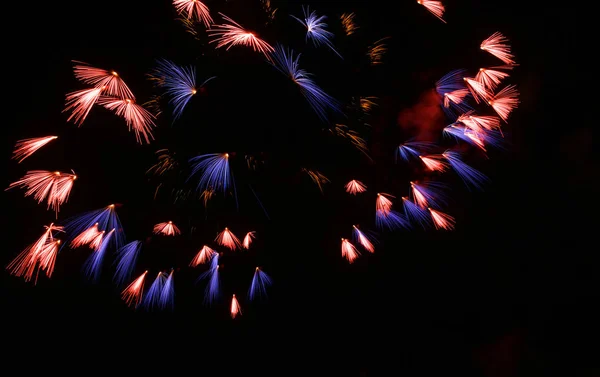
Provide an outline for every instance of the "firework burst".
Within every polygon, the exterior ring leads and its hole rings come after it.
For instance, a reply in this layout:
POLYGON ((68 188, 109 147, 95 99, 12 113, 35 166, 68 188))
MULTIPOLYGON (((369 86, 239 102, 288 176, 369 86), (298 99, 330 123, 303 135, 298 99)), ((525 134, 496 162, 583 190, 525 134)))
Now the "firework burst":
POLYGON ((340 18, 344 32, 347 36, 349 36, 355 33, 359 28, 354 21, 355 15, 354 13, 343 13, 340 17, 340 18))
POLYGON ((248 296, 248 300, 252 301, 259 297, 266 297, 266 288, 272 284, 271 278, 258 267, 256 267, 255 272, 249 289, 248 296))
POLYGON ((226 247, 232 250, 235 250, 241 248, 241 244, 239 239, 226 227, 222 232, 218 234, 215 240, 218 244, 226 247))
POLYGON ((342 237, 341 242, 341 249, 342 257, 347 259, 350 264, 354 262, 360 255, 360 253, 352 243, 348 240, 342 237))
POLYGON ((173 0, 173 4, 175 7, 176 11, 184 16, 188 19, 192 19, 198 22, 202 22, 207 29, 213 22, 209 9, 205 4, 198 0, 173 0))
POLYGON ((432 218, 434 225, 437 230, 443 229, 444 230, 454 230, 455 219, 451 216, 442 212, 428 208, 432 218))
POLYGON ((58 214, 61 205, 68 201, 70 192, 77 177, 75 174, 64 173, 57 171, 53 172, 40 170, 28 171, 25 176, 20 180, 10 184, 6 190, 16 187, 26 188, 25 197, 33 195, 34 199, 39 203, 46 200, 48 205, 47 208, 52 209, 58 214))
POLYGON ((252 231, 250 232, 248 232, 245 236, 242 243, 243 248, 248 249, 249 249, 252 242, 255 237, 256 232, 252 231))
POLYGON ((352 231, 353 237, 355 242, 359 244, 366 250, 371 253, 374 253, 375 249, 372 240, 355 225, 353 225, 353 229, 352 231))
POLYGON ((153 229, 153 233, 158 235, 173 236, 179 235, 181 233, 178 227, 171 221, 167 222, 160 223, 155 225, 153 229))
POLYGON ((428 11, 440 20, 445 23, 447 22, 442 18, 445 11, 445 8, 441 1, 427 0, 417 0, 417 3, 424 6, 428 11))
POLYGON ((145 278, 148 272, 147 270, 130 284, 126 289, 122 291, 121 298, 125 301, 128 306, 133 307, 137 307, 141 303, 143 295, 143 291, 145 278))
POLYGON ((98 104, 103 106, 109 110, 114 111, 117 116, 124 118, 130 131, 133 128, 138 143, 142 145, 142 138, 149 145, 150 140, 154 140, 152 133, 152 128, 156 126, 153 120, 155 116, 129 98, 125 99, 121 99, 113 97, 100 97, 98 100, 98 104))
POLYGON ((294 16, 290 16, 303 25, 306 29, 306 37, 307 41, 311 39, 315 47, 317 47, 323 44, 330 48, 335 54, 342 58, 342 56, 338 53, 333 45, 332 39, 335 35, 326 29, 327 25, 324 21, 328 18, 325 16, 318 16, 315 11, 310 11, 308 6, 303 8, 303 19, 294 16))
POLYGON ((101 243, 97 250, 93 251, 89 258, 86 261, 84 265, 84 272, 87 277, 91 280, 95 282, 99 280, 101 272, 102 272, 103 262, 112 237, 116 229, 112 229, 112 230, 104 235, 101 243))
POLYGON ((217 256, 217 252, 211 248, 205 245, 204 245, 200 251, 198 253, 193 259, 190 264, 191 267, 195 267, 201 264, 204 264, 211 260, 216 254, 217 256))
POLYGON ((242 315, 242 313, 240 305, 237 299, 235 294, 233 294, 231 302, 230 311, 232 319, 235 319, 237 315, 242 315))
POLYGON ((216 48, 226 47, 227 50, 234 46, 241 45, 252 48, 256 52, 262 53, 270 61, 270 54, 274 51, 273 47, 263 40, 257 37, 254 33, 243 28, 242 26, 223 14, 219 13, 226 23, 222 24, 216 24, 212 26, 213 28, 207 30, 210 37, 217 37, 210 42, 213 43, 217 43, 216 48))
POLYGON ((518 107, 519 103, 519 93, 514 85, 509 85, 493 96, 489 101, 490 105, 502 120, 506 122, 508 118, 512 111, 518 107))
POLYGON ((130 279, 133 272, 136 266, 137 258, 142 247, 142 243, 139 241, 132 241, 117 250, 117 254, 116 261, 117 267, 114 276, 114 281, 120 286, 130 279))
POLYGON ((514 56, 511 52, 511 47, 508 43, 508 39, 503 34, 499 32, 495 32, 488 38, 483 41, 480 46, 480 49, 488 52, 502 61, 508 65, 514 65, 515 63, 514 56))
POLYGON ((367 187, 361 182, 357 180, 352 180, 345 185, 346 192, 352 195, 357 195, 355 194, 360 193, 365 192, 367 187))
POLYGON ((232 183, 232 179, 229 164, 229 153, 217 153, 213 154, 200 155, 189 160, 192 165, 192 172, 191 177, 201 172, 200 180, 197 187, 199 191, 214 190, 221 190, 224 194, 232 183))
POLYGON ((102 89, 104 95, 117 97, 121 99, 126 99, 135 100, 135 97, 131 91, 125 83, 120 77, 117 72, 93 67, 87 63, 76 61, 72 61, 75 63, 73 68, 75 77, 80 81, 97 89, 102 89))
POLYGON ((50 142, 57 139, 59 136, 48 136, 46 137, 25 139, 17 141, 13 154, 12 159, 17 159, 19 164, 25 159, 50 142))

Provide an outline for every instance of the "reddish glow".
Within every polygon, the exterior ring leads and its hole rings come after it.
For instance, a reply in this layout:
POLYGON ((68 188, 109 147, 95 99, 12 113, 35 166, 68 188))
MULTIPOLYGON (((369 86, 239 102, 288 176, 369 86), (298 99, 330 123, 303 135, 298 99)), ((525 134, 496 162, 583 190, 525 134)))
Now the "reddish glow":
POLYGON ((145 278, 148 272, 147 270, 136 279, 122 292, 121 297, 126 303, 129 306, 137 307, 140 303, 142 299, 143 295, 143 291, 145 278))
POLYGON ((170 221, 169 222, 165 222, 157 224, 154 226, 153 231, 154 234, 159 234, 167 236, 175 236, 180 234, 181 233, 177 226, 170 221))
POLYGON ((356 248, 351 242, 344 238, 342 238, 342 242, 341 246, 342 256, 343 257, 347 259, 349 263, 353 263, 360 254, 358 250, 356 248))
POLYGON ((445 172, 449 167, 448 163, 444 162, 444 157, 441 155, 430 155, 428 156, 419 156, 419 157, 428 169, 432 171, 445 172))
POLYGON ((20 163, 25 159, 50 142, 58 138, 57 136, 49 136, 45 137, 25 139, 17 141, 13 154, 12 159, 19 159, 18 163, 20 163))
POLYGON ((357 193, 361 193, 366 191, 366 185, 365 185, 361 182, 357 180, 352 180, 345 185, 346 192, 352 195, 356 195, 357 193))
POLYGON ((173 4, 177 12, 181 14, 183 13, 187 13, 186 18, 189 19, 194 19, 199 22, 202 22, 205 26, 207 28, 214 22, 210 14, 209 9, 205 4, 200 1, 196 0, 173 0, 173 4))
POLYGON ((235 294, 233 294, 232 298, 230 312, 231 312, 231 316, 234 320, 238 315, 242 315, 242 313, 240 305, 237 299, 235 294))
POLYGON ((480 46, 481 49, 488 52, 501 60, 506 64, 511 65, 515 65, 514 56, 511 52, 511 48, 506 37, 499 32, 495 32, 488 38, 483 41, 480 46))
POLYGON ((250 232, 248 232, 245 236, 242 245, 245 249, 249 249, 250 246, 252 242, 252 240, 255 236, 255 233, 257 232, 252 231, 250 232))
POLYGON ((209 247, 205 245, 202 248, 193 259, 190 264, 191 267, 195 267, 201 264, 207 263, 217 252, 209 247))
POLYGON ((431 214, 435 228, 439 231, 439 229, 450 230, 454 229, 455 219, 451 216, 447 214, 428 208, 431 214))
POLYGON ((259 38, 253 33, 243 28, 242 26, 223 14, 219 13, 227 23, 223 24, 213 25, 214 28, 208 30, 209 36, 218 37, 210 42, 212 43, 216 42, 217 44, 216 48, 226 47, 226 51, 232 47, 238 45, 243 45, 252 48, 254 51, 262 53, 267 59, 271 60, 270 53, 274 52, 274 48, 266 42, 259 38))
POLYGON ((215 240, 217 243, 223 246, 227 247, 232 250, 234 250, 241 247, 240 240, 227 228, 225 228, 222 232, 218 234, 217 238, 215 240))
POLYGON ((16 187, 26 188, 25 197, 32 195, 40 203, 46 199, 48 204, 48 209, 52 208, 57 214, 61 205, 67 201, 77 175, 71 174, 38 170, 27 172, 25 176, 20 180, 9 185, 8 189, 16 187))

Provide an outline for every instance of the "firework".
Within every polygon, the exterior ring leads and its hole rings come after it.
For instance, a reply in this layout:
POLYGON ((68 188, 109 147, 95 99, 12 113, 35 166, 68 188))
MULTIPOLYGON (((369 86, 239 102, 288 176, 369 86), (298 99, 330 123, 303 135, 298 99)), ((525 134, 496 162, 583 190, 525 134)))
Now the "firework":
POLYGON ((452 167, 454 171, 458 174, 465 184, 469 189, 477 189, 481 190, 483 186, 489 179, 483 174, 477 170, 471 167, 462 161, 459 152, 447 151, 442 154, 448 161, 452 167))
POLYGON ((444 156, 440 155, 430 155, 426 156, 419 156, 419 157, 428 170, 433 171, 440 172, 444 172, 449 168, 448 164, 444 160, 444 156))
POLYGON ((450 230, 454 229, 455 221, 453 217, 444 213, 428 208, 432 218, 434 225, 437 230, 442 229, 446 230, 450 230))
POLYGON ((301 171, 307 173, 310 178, 317 186, 321 192, 322 194, 323 192, 323 185, 330 182, 330 180, 320 172, 303 168, 302 167, 301 171))
POLYGON ((365 192, 367 187, 361 182, 357 180, 352 180, 345 185, 346 192, 352 195, 357 195, 355 194, 360 193, 365 192))
POLYGON ((393 205, 391 201, 387 198, 389 197, 394 198, 394 196, 388 194, 382 193, 377 193, 376 202, 376 211, 380 211, 385 214, 386 213, 390 211, 391 211, 393 205))
POLYGON ((275 19, 275 17, 276 13, 278 9, 277 8, 273 8, 270 0, 261 0, 262 7, 265 12, 266 13, 270 23, 271 22, 275 19))
POLYGON ((138 143, 142 145, 142 138, 148 145, 151 139, 154 140, 151 130, 156 126, 153 121, 155 116, 129 98, 125 99, 121 99, 113 97, 100 97, 98 100, 98 104, 103 106, 109 110, 114 111, 117 116, 124 118, 129 130, 133 129, 138 143))
POLYGON ((161 149, 156 152, 158 155, 158 162, 149 169, 147 170, 146 174, 162 175, 169 171, 174 170, 178 165, 177 161, 170 152, 166 149, 161 149))
POLYGON ((323 44, 330 48, 335 53, 341 58, 342 57, 334 48, 332 41, 334 34, 326 30, 327 25, 324 21, 328 18, 325 16, 318 16, 315 11, 310 12, 308 5, 307 7, 302 7, 304 18, 302 19, 294 16, 290 16, 295 19, 306 28, 306 37, 307 41, 311 39, 315 47, 317 47, 323 44))
POLYGON ((488 130, 500 129, 500 118, 493 116, 484 116, 474 115, 472 111, 459 116, 456 122, 464 124, 466 127, 475 132, 482 132, 488 130))
POLYGON ((212 190, 221 190, 224 194, 232 183, 232 179, 229 164, 229 153, 216 153, 212 154, 201 155, 190 159, 190 163, 192 163, 192 173, 190 178, 200 172, 202 173, 197 187, 199 191, 212 190))
POLYGON ((93 67, 86 63, 77 61, 73 61, 75 64, 73 68, 75 76, 77 79, 84 83, 92 86, 97 89, 100 88, 103 90, 103 94, 117 97, 121 99, 126 99, 135 100, 135 97, 129 88, 116 72, 93 67))
POLYGON ((167 308, 172 310, 174 306, 174 282, 173 278, 174 270, 171 271, 166 280, 160 293, 159 300, 159 305, 161 309, 167 309, 167 308))
POLYGON ((226 23, 222 24, 215 24, 212 29, 207 30, 210 37, 217 37, 210 42, 213 43, 217 43, 216 49, 224 47, 228 50, 232 47, 237 45, 241 45, 252 48, 256 52, 262 53, 270 61, 270 54, 274 51, 273 47, 263 40, 257 37, 254 33, 247 30, 230 18, 221 13, 219 13, 226 23))
POLYGON ((514 56, 511 52, 511 48, 506 37, 499 32, 495 32, 488 38, 483 41, 480 46, 480 49, 488 52, 504 62, 505 64, 510 65, 515 65, 514 56))
POLYGON ((354 147, 361 152, 368 158, 372 160, 368 152, 368 147, 365 139, 361 137, 359 133, 355 131, 350 129, 347 125, 339 124, 335 124, 334 128, 329 131, 335 134, 335 135, 349 140, 354 147))
POLYGON ((361 245, 366 250, 372 254, 375 250, 374 246, 371 240, 361 231, 359 229, 356 225, 353 225, 353 229, 352 234, 353 234, 354 242, 355 242, 361 245))
POLYGON ((186 31, 187 32, 193 36, 195 40, 201 40, 198 32, 196 29, 196 25, 194 21, 190 19, 183 17, 185 18, 180 18, 176 19, 179 20, 182 24, 186 31))
POLYGON ((95 223, 93 226, 84 231, 72 240, 69 245, 72 248, 76 248, 88 245, 92 250, 97 250, 101 243, 105 232, 98 229, 98 223, 95 223))
POLYGON ((153 229, 153 233, 158 235, 173 236, 179 235, 181 233, 178 227, 171 221, 167 222, 161 223, 155 225, 153 229))
POLYGON ((45 226, 46 230, 40 238, 34 243, 21 252, 7 267, 10 274, 19 277, 23 277, 28 282, 32 280, 35 274, 34 284, 37 283, 37 279, 40 270, 45 271, 47 277, 51 277, 54 268, 54 264, 61 242, 60 240, 54 238, 53 232, 63 232, 63 226, 57 226, 52 223, 48 226, 45 226))
POLYGON ((249 290, 248 295, 248 299, 251 301, 259 297, 266 297, 266 288, 272 284, 271 278, 258 267, 256 267, 255 271, 249 290))
POLYGON ((369 97, 360 97, 358 101, 361 109, 366 115, 370 114, 371 110, 378 105, 375 101, 379 98, 371 96, 369 97))
POLYGON ((10 184, 6 190, 16 187, 26 188, 25 197, 33 195, 34 199, 39 203, 46 200, 48 205, 47 208, 52 209, 58 214, 61 205, 68 201, 69 194, 77 177, 75 174, 62 173, 58 171, 53 172, 40 170, 28 171, 25 176, 20 180, 10 184))
POLYGON ((345 33, 348 36, 352 35, 355 31, 359 29, 359 28, 354 21, 355 15, 354 13, 343 13, 340 17, 341 22, 345 33))
POLYGON ((450 71, 450 72, 440 78, 435 84, 435 89, 438 94, 443 97, 447 94, 461 90, 466 89, 463 78, 464 78, 467 70, 461 69, 450 71))
POLYGON ((110 241, 116 229, 112 229, 110 232, 106 233, 102 239, 100 246, 89 256, 84 265, 84 272, 87 277, 91 280, 95 282, 99 280, 100 275, 102 271, 103 263, 106 252, 110 244, 110 241))
POLYGON ((442 190, 445 186, 440 183, 436 182, 428 181, 430 182, 417 183, 419 182, 410 182, 411 187, 412 191, 412 195, 414 203, 421 208, 425 208, 429 206, 433 206, 438 207, 442 204, 445 204, 445 195, 443 195, 442 190))
POLYGON ((198 0, 173 0, 173 4, 177 12, 187 17, 187 19, 194 19, 199 22, 202 22, 206 28, 209 28, 213 21, 208 8, 205 4, 198 0))
POLYGON ((105 87, 101 87, 95 88, 81 90, 69 93, 66 96, 66 107, 62 112, 71 111, 71 114, 67 120, 67 122, 73 120, 76 125, 81 126, 89 113, 93 105, 97 103, 102 93, 105 89, 105 87))
POLYGON ((242 245, 245 249, 249 249, 256 232, 252 231, 246 234, 243 240, 242 245))
POLYGON ((64 224, 65 228, 69 234, 79 235, 85 231, 95 226, 101 231, 107 231, 110 229, 115 229, 113 236, 116 248, 119 249, 125 244, 125 235, 120 221, 115 209, 115 204, 110 205, 101 209, 87 212, 77 216, 67 219, 64 224))
POLYGON ((195 267, 199 265, 200 264, 204 264, 206 263, 214 257, 217 253, 216 251, 205 245, 204 245, 200 251, 198 253, 193 259, 190 264, 191 267, 195 267))
POLYGON ((408 161, 412 158, 418 157, 422 154, 432 150, 434 145, 428 142, 413 141, 409 141, 400 145, 396 150, 396 160, 399 158, 405 161, 408 161))
POLYGON ((372 44, 372 45, 368 47, 367 53, 367 57, 368 57, 371 65, 379 65, 383 63, 383 58, 387 50, 387 46, 383 42, 390 37, 387 37, 380 39, 372 44))
POLYGON ((514 85, 509 85, 496 94, 490 99, 489 104, 500 117, 500 118, 506 122, 511 112, 518 107, 519 101, 519 93, 514 85))
POLYGON ((406 218, 419 224, 424 228, 430 224, 430 219, 429 215, 426 210, 420 207, 414 203, 407 197, 402 197, 404 211, 406 218))
POLYGON ((453 92, 444 93, 443 100, 443 109, 448 117, 453 118, 456 116, 456 113, 463 113, 473 109, 465 100, 471 95, 470 90, 465 88, 452 91, 453 92))
POLYGON ((351 242, 344 238, 340 239, 342 240, 341 247, 342 257, 347 259, 349 263, 353 263, 360 255, 360 253, 356 248, 351 242))
POLYGON ((201 88, 208 82, 216 77, 214 76, 209 78, 197 87, 196 82, 196 72, 193 66, 185 67, 179 66, 167 60, 159 60, 155 74, 161 78, 160 85, 166 89, 166 94, 171 98, 170 101, 174 108, 173 110, 174 120, 178 119, 181 115, 186 106, 189 101, 197 92, 201 88))
POLYGON ((58 138, 58 136, 48 136, 46 137, 25 139, 17 141, 13 154, 12 159, 18 159, 18 163, 20 163, 25 159, 50 142, 58 138))
POLYGON ((114 281, 120 286, 130 279, 137 262, 137 258, 142 247, 142 243, 139 241, 132 241, 117 250, 117 255, 116 259, 117 267, 114 276, 114 281))
POLYGON ((142 299, 144 285, 144 281, 148 272, 147 270, 142 274, 129 285, 126 289, 122 291, 121 297, 126 303, 129 306, 137 307, 140 303, 142 299))
POLYGON ((417 3, 424 6, 427 10, 440 20, 445 23, 447 22, 442 18, 445 11, 445 8, 441 1, 425 0, 417 0, 417 3))
POLYGON ((467 86, 473 97, 477 103, 483 102, 487 102, 491 98, 491 94, 487 88, 482 84, 475 79, 466 77, 465 76, 464 80, 467 86))
POLYGON ((235 294, 233 294, 231 302, 231 305, 230 310, 232 319, 235 319, 237 315, 242 315, 241 307, 240 306, 235 294))
POLYGON ((454 137, 454 138, 462 140, 470 144, 478 147, 485 151, 486 151, 486 145, 491 145, 497 147, 502 144, 503 140, 502 134, 494 130, 489 130, 481 129, 478 131, 474 131, 458 123, 454 123, 444 128, 443 133, 454 137))
POLYGON ((206 287, 205 294, 204 302, 209 305, 213 303, 219 297, 220 291, 219 266, 219 255, 220 254, 216 253, 211 260, 211 264, 209 270, 200 275, 199 280, 204 279, 208 279, 208 283, 206 287))
POLYGON ((241 247, 241 244, 239 239, 226 227, 222 232, 218 234, 215 240, 218 244, 226 247, 232 250, 235 250, 241 247))
POLYGON ((293 50, 287 49, 280 45, 277 45, 273 55, 274 61, 273 65, 283 74, 291 78, 292 81, 299 86, 302 93, 313 109, 324 122, 327 118, 326 113, 328 109, 340 113, 338 102, 322 90, 311 78, 312 75, 304 70, 299 68, 299 59, 301 54, 295 56, 293 50))
POLYGON ((490 91, 495 90, 502 80, 510 76, 509 74, 498 69, 512 69, 514 66, 499 66, 501 67, 484 68, 480 68, 476 76, 475 75, 475 80, 481 83, 484 87, 490 91))
POLYGON ((410 225, 409 221, 399 213, 393 210, 385 212, 381 210, 376 210, 376 224, 377 228, 382 229, 386 229, 392 231, 399 229, 409 229, 410 225))
POLYGON ((143 302, 144 307, 148 310, 157 309, 161 307, 161 295, 167 278, 163 272, 159 272, 153 283, 152 283, 145 296, 143 302))

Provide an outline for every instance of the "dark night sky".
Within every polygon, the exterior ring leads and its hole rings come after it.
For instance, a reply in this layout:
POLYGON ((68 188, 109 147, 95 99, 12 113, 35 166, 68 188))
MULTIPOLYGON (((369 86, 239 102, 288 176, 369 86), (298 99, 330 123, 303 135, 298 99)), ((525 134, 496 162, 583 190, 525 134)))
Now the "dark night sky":
MULTIPOLYGON (((138 271, 177 268, 175 313, 136 313, 125 306, 108 278, 96 285, 86 282, 80 271, 88 252, 64 248, 58 257, 55 275, 33 287, 3 272, 4 344, 11 349, 10 358, 48 358, 51 368, 86 371, 102 363, 114 369, 121 360, 131 360, 131 369, 159 366, 200 372, 210 366, 219 374, 230 374, 233 367, 249 374, 279 371, 284 375, 305 369, 313 375, 352 376, 593 376, 598 374, 598 297, 600 257, 584 242, 592 227, 583 202, 592 195, 591 124, 574 121, 555 104, 576 87, 571 79, 548 78, 555 70, 573 72, 577 54, 574 10, 562 9, 529 10, 522 2, 447 1, 446 25, 413 2, 354 1, 350 2, 272 2, 281 12, 273 25, 264 27, 259 0, 208 1, 215 17, 217 9, 249 28, 257 28, 267 41, 284 43, 303 53, 301 63, 332 96, 345 100, 354 95, 379 97, 379 105, 371 118, 370 146, 376 164, 369 164, 359 153, 331 136, 281 74, 245 48, 217 51, 185 33, 169 1, 133 1, 85 4, 70 2, 32 6, 7 35, 10 100, 5 106, 3 143, 6 187, 30 169, 75 170, 80 177, 59 219, 116 202, 128 239, 145 241, 138 271), (438 78, 454 68, 476 69, 498 63, 479 51, 479 42, 497 30, 510 37, 519 64, 509 81, 520 88, 522 104, 506 126, 507 149, 490 151, 488 159, 473 155, 473 164, 494 182, 482 193, 468 191, 453 177, 441 177, 452 188, 448 211, 458 219, 455 232, 416 231, 379 234, 379 249, 350 266, 339 257, 339 237, 348 237, 353 222, 373 229, 374 191, 388 192, 399 197, 408 195, 408 180, 423 177, 421 170, 393 163, 393 148, 419 131, 398 124, 400 112, 415 109, 438 78), (81 128, 65 121, 64 94, 82 88, 72 75, 71 59, 118 71, 142 103, 156 92, 145 77, 159 57, 197 66, 199 78, 218 76, 202 97, 192 99, 182 119, 173 125, 165 115, 159 119, 155 143, 139 147, 122 120, 96 107, 81 128), (155 151, 166 147, 183 159, 202 153, 236 152, 232 162, 241 208, 236 212, 231 200, 217 200, 206 213, 198 203, 174 203, 167 195, 153 201, 155 185, 144 173, 156 160, 155 151), (232 321, 223 302, 210 309, 202 306, 203 286, 193 285, 199 271, 186 267, 194 253, 224 227, 258 232, 255 250, 224 258, 224 295, 245 295, 255 265, 263 266, 276 282, 265 304, 242 304, 243 318, 232 321), (333 25, 345 62, 326 50, 305 45, 301 27, 286 14, 300 14, 300 4, 308 4, 334 22, 342 12, 355 11, 360 29, 355 39, 344 38, 333 25), (9 159, 16 139, 59 134, 60 138, 19 165, 9 159), (370 43, 390 36, 384 66, 368 67, 362 52, 370 43), (184 235, 174 240, 151 237, 152 225, 169 219, 180 225, 184 235), (323 196, 298 167, 316 168, 330 179, 323 196), (349 199, 342 186, 354 177, 369 186, 367 197, 349 199), (246 172, 243 155, 263 153, 266 165, 257 175, 246 172), (270 215, 267 220, 248 187, 250 182, 270 215)), ((18 190, 4 192, 4 266, 37 237, 54 216, 18 190)))

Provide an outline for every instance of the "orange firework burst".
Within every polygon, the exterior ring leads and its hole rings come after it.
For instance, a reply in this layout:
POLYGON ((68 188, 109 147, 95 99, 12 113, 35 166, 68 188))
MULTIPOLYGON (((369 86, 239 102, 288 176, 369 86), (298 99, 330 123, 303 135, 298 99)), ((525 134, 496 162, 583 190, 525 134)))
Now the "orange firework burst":
POLYGON ((267 59, 271 60, 270 53, 275 51, 273 47, 266 42, 259 38, 252 32, 245 29, 242 26, 223 14, 219 13, 227 23, 213 25, 214 29, 209 29, 208 32, 210 37, 218 37, 211 41, 211 43, 217 43, 216 49, 224 47, 228 50, 232 47, 238 45, 242 45, 253 48, 254 51, 262 53, 267 59))
POLYGON ((32 195, 40 203, 46 199, 48 204, 48 209, 52 208, 57 214, 59 211, 59 207, 68 200, 69 195, 77 176, 73 174, 62 173, 58 171, 53 172, 40 170, 26 172, 28 173, 20 180, 9 185, 7 190, 16 187, 28 188, 25 194, 26 197, 32 195))
POLYGON ((359 28, 354 21, 355 15, 354 13, 343 13, 340 17, 342 25, 343 28, 346 35, 349 36, 353 34, 359 28))
POLYGON ((506 122, 511 112, 518 107, 519 101, 519 93, 514 85, 509 85, 503 89, 491 98, 489 102, 490 105, 499 116, 506 122))
POLYGON ((430 155, 428 156, 418 156, 421 160, 429 170, 434 171, 441 172, 445 172, 449 167, 448 163, 443 160, 445 160, 444 156, 440 155, 430 155))
POLYGON ((34 284, 37 283, 37 279, 40 269, 44 271, 49 278, 52 275, 56 258, 61 241, 54 238, 52 232, 56 231, 63 232, 63 227, 50 224, 46 229, 43 235, 34 243, 21 252, 6 268, 13 276, 24 277, 25 281, 31 281, 35 275, 34 284))
POLYGON ((161 223, 155 225, 153 229, 153 233, 168 236, 175 236, 180 234, 180 231, 176 225, 171 221, 167 222, 161 223))
POLYGON ((191 267, 195 267, 201 264, 207 263, 217 252, 209 247, 205 245, 204 245, 200 251, 198 253, 193 259, 190 264, 191 267))
POLYGON ((356 248, 351 242, 344 238, 341 239, 342 242, 341 247, 342 257, 346 258, 347 259, 349 263, 353 263, 360 254, 358 250, 356 248))
POLYGON ((194 19, 199 22, 202 22, 207 29, 214 22, 210 14, 209 9, 205 4, 198 0, 174 0, 173 3, 177 12, 181 14, 183 13, 187 13, 187 19, 194 19))
POLYGON ((252 231, 246 234, 243 240, 242 245, 245 249, 249 249, 256 232, 252 231))
POLYGON ((218 244, 227 247, 232 250, 236 250, 236 249, 241 247, 240 241, 227 227, 220 233, 219 233, 215 240, 218 244))
POLYGON ((19 159, 18 163, 20 163, 25 159, 50 142, 58 138, 57 136, 48 136, 46 137, 25 139, 17 141, 13 154, 12 159, 19 159))
POLYGON ((345 185, 346 191, 348 193, 352 195, 356 195, 357 193, 361 193, 366 191, 366 185, 365 185, 361 182, 357 180, 352 180, 345 185))
POLYGON ((105 231, 99 231, 97 222, 93 226, 84 231, 71 241, 70 246, 71 248, 75 248, 87 245, 91 248, 95 250, 100 246, 104 232, 105 231))
POLYGON ((142 299, 145 278, 148 272, 147 270, 136 279, 122 292, 121 297, 126 303, 129 306, 137 307, 140 303, 142 299))
POLYGON ((394 198, 394 196, 384 193, 379 193, 377 194, 376 203, 376 211, 381 211, 381 213, 386 214, 390 212, 392 208, 392 201, 387 198, 388 196, 392 198, 394 198))
POLYGON ((509 73, 501 71, 500 69, 512 69, 514 66, 499 66, 501 67, 484 68, 480 68, 476 76, 475 75, 475 80, 479 82, 487 89, 491 91, 495 90, 502 80, 509 77, 509 73))
POLYGON ((88 64, 83 62, 73 61, 75 63, 74 70, 75 77, 82 82, 92 86, 97 89, 102 89, 105 95, 118 97, 122 99, 128 99, 135 100, 135 97, 131 91, 125 83, 120 77, 117 72, 93 67, 88 64))
POLYGON ((511 52, 511 47, 508 43, 508 39, 504 35, 499 32, 495 32, 488 38, 483 41, 480 46, 480 49, 488 52, 504 62, 506 64, 511 65, 515 64, 514 56, 511 52))
POLYGON ((240 305, 237 299, 235 294, 233 294, 231 304, 230 310, 232 319, 235 319, 237 315, 242 315, 242 313, 240 305))
POLYGON ((491 94, 482 83, 478 82, 475 78, 466 78, 465 76, 464 80, 473 97, 477 103, 483 102, 487 102, 491 96, 491 94))
POLYGON ((427 0, 417 0, 417 3, 424 6, 428 11, 443 22, 446 23, 446 21, 442 18, 445 11, 445 8, 441 1, 427 0))
POLYGON ((428 208, 431 214, 435 228, 439 230, 439 229, 450 230, 454 229, 455 219, 451 216, 447 214, 428 208))
POLYGON ((154 140, 151 130, 156 126, 153 121, 155 116, 129 98, 125 99, 110 97, 101 97, 98 101, 99 104, 112 111, 114 111, 117 116, 124 118, 130 131, 133 128, 138 143, 142 145, 142 136, 146 143, 150 143, 150 139, 154 140))

